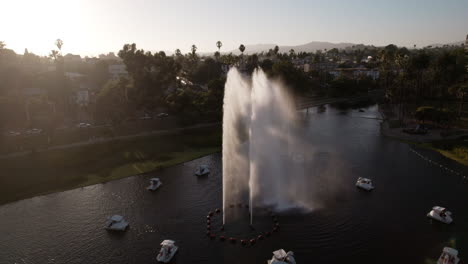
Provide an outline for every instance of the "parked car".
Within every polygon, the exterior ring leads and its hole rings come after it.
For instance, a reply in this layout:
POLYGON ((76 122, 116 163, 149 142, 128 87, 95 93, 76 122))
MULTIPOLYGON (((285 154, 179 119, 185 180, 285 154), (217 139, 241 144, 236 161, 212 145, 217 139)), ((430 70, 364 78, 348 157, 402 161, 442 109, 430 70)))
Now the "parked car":
POLYGON ((428 133, 428 128, 422 125, 417 125, 417 126, 413 128, 403 129, 402 132, 410 134, 416 134, 423 135, 428 133))
POLYGON ((153 118, 151 116, 146 114, 146 115, 143 116, 138 119, 142 120, 148 120, 153 118))
POLYGON ((159 118, 164 118, 169 116, 169 114, 165 113, 160 113, 156 116, 159 118))
POLYGON ((26 134, 31 135, 36 134, 40 134, 42 133, 42 129, 34 128, 29 130, 28 131, 27 129, 26 134))
POLYGON ((79 123, 77 126, 77 128, 87 128, 93 126, 91 124, 87 123, 79 123))
POLYGON ((13 131, 10 131, 3 133, 7 136, 17 136, 21 135, 21 132, 13 131))

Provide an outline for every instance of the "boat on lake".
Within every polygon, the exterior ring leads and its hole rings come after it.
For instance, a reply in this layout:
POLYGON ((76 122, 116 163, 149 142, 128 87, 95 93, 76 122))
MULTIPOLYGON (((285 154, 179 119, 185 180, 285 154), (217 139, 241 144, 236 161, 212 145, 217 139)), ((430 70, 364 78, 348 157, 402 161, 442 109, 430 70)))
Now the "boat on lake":
POLYGON ((159 253, 157 257, 157 260, 160 262, 167 263, 172 259, 176 252, 177 252, 178 248, 175 244, 175 241, 171 240, 165 240, 161 242, 161 248, 159 253))
POLYGON ((105 227, 105 229, 115 231, 125 231, 129 225, 129 223, 124 220, 123 216, 119 215, 115 215, 109 218, 108 217, 108 221, 105 227))

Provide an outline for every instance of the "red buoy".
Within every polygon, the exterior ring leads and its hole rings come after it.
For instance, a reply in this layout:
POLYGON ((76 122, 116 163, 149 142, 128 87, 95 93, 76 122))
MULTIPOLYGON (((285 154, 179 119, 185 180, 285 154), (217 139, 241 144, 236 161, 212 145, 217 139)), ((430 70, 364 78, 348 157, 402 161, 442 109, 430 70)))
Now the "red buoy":
POLYGON ((211 217, 211 215, 212 217, 214 213, 211 211, 207 214, 211 217))
POLYGON ((210 219, 210 216, 208 214, 207 219, 210 219))
POLYGON ((259 235, 257 239, 259 240, 263 240, 264 238, 264 236, 263 235, 259 235))
POLYGON ((250 242, 251 245, 254 245, 256 243, 256 239, 251 239, 250 242))
POLYGON ((218 207, 215 211, 216 213, 220 213, 221 211, 218 207))
POLYGON ((230 242, 235 243, 236 241, 236 239, 232 237, 229 238, 230 242))
POLYGON ((211 225, 207 225, 207 230, 211 230, 211 225))
POLYGON ((245 245, 247 244, 247 240, 243 239, 242 241, 241 239, 241 244, 244 245, 245 245))
POLYGON ((210 219, 207 219, 207 224, 210 224, 211 223, 210 219))

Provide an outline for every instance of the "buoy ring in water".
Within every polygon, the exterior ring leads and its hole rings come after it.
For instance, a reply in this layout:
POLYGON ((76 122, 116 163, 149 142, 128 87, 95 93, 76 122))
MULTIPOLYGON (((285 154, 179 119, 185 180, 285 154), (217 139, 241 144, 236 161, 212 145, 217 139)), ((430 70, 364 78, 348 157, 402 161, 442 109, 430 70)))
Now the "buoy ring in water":
MULTIPOLYGON (((240 239, 233 237, 226 238, 226 236, 224 235, 217 236, 216 234, 212 233, 212 219, 210 219, 216 215, 214 214, 220 214, 222 209, 218 208, 213 211, 209 211, 207 217, 207 235, 210 239, 214 240, 218 237, 221 242, 227 240, 233 244, 234 244, 239 240, 240 244, 244 246, 249 245, 253 246, 255 244, 259 241, 263 240, 266 238, 271 236, 273 232, 279 232, 279 224, 277 216, 270 210, 267 210, 267 213, 270 214, 273 223, 273 227, 271 231, 260 232, 254 237, 250 239, 240 239)), ((250 205, 246 204, 239 203, 235 204, 230 204, 229 207, 232 208, 244 208, 248 209, 250 205)), ((225 230, 225 226, 223 224, 220 229, 221 232, 225 230)), ((251 231, 255 231, 255 228, 251 225, 249 225, 251 231)), ((250 216, 250 211, 249 214, 250 216)))

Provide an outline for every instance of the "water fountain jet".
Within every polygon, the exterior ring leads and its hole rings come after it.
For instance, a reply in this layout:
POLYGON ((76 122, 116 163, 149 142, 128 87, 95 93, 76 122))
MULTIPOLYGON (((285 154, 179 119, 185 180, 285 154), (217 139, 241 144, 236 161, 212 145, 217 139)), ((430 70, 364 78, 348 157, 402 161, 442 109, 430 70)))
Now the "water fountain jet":
POLYGON ((295 152, 301 149, 302 143, 299 139, 294 105, 284 86, 278 81, 270 80, 261 69, 255 70, 250 78, 244 76, 234 67, 229 71, 225 88, 223 122, 223 225, 226 224, 226 209, 229 204, 248 204, 250 212, 250 225, 253 225, 254 207, 261 206, 270 206, 277 210, 288 209, 294 207, 310 207, 301 200, 301 195, 305 190, 301 187, 299 182, 304 175, 303 162, 296 162, 293 158, 295 152))

